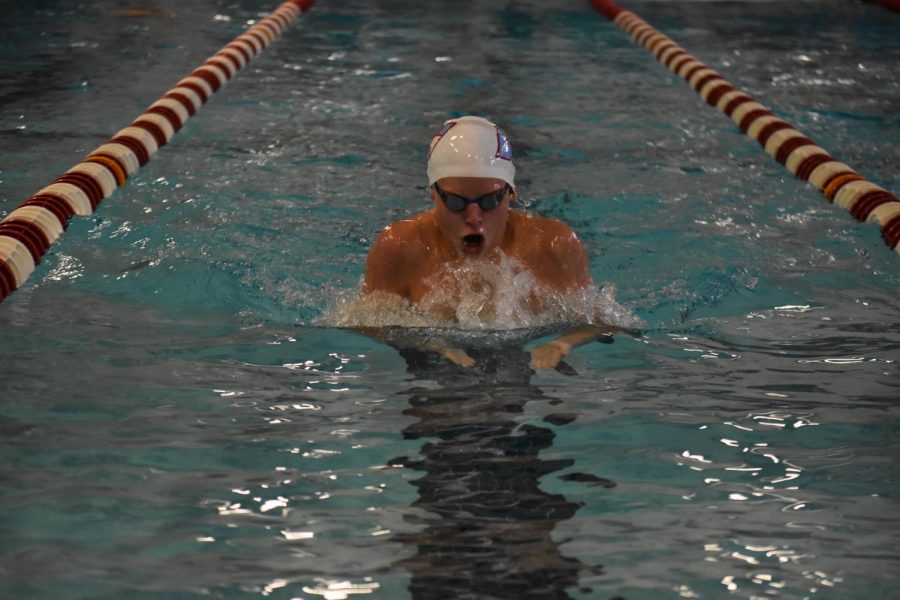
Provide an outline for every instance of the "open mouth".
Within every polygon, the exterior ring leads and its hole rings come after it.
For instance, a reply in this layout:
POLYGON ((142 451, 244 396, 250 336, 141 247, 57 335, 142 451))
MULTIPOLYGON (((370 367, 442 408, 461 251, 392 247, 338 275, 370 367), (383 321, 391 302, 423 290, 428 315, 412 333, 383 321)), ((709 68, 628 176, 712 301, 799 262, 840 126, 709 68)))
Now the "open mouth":
POLYGON ((484 244, 484 235, 480 234, 471 234, 463 237, 463 251, 468 254, 476 254, 480 252, 484 244))

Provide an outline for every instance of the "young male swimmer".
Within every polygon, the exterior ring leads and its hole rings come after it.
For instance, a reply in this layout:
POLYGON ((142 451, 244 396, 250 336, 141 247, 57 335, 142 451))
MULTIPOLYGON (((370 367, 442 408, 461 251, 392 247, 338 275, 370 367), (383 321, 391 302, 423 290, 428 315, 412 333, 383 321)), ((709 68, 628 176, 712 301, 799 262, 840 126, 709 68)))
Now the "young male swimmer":
MULTIPOLYGON (((384 229, 371 247, 367 260, 363 286, 364 294, 382 292, 395 295, 416 304, 439 291, 440 302, 428 301, 429 308, 443 319, 451 318, 467 289, 441 274, 465 261, 499 261, 505 253, 531 274, 537 283, 527 302, 532 312, 538 313, 551 294, 562 294, 593 287, 586 251, 571 228, 557 220, 511 209, 509 204, 516 198, 515 173, 509 139, 499 127, 482 117, 466 116, 446 121, 430 143, 427 167, 429 191, 434 207, 411 218, 395 222, 384 229)), ((620 328, 603 324, 583 326, 531 350, 531 368, 552 369, 574 348, 620 328)), ((465 368, 476 362, 460 348, 445 347, 438 349, 446 358, 465 368)))

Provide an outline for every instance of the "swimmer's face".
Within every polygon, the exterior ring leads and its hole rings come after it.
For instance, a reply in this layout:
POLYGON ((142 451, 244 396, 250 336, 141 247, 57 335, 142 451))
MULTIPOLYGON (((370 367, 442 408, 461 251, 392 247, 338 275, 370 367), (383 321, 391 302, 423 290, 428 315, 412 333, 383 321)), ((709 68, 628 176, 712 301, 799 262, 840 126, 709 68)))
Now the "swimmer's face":
MULTIPOLYGON (((468 203, 462 211, 451 211, 432 186, 430 192, 435 204, 435 208, 440 229, 445 238, 460 255, 479 256, 500 246, 505 233, 508 218, 510 197, 515 192, 507 191, 499 205, 490 210, 484 210, 476 203, 468 203)), ((445 177, 436 182, 444 193, 472 199, 500 192, 508 188, 506 182, 500 179, 473 177, 445 177)))

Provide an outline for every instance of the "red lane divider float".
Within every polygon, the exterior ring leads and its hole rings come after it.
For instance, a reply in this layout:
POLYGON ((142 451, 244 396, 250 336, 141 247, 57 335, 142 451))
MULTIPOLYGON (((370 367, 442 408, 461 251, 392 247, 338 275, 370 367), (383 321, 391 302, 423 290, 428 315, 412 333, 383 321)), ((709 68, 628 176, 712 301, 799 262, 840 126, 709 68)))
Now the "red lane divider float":
POLYGON ((287 0, 271 13, 224 47, 178 83, 132 122, 91 153, 82 161, 35 194, 0 221, 0 301, 23 284, 52 244, 68 226, 69 219, 75 215, 91 215, 102 200, 108 197, 155 154, 216 91, 273 41, 304 11, 310 9, 315 0, 287 0))
POLYGON ((726 114, 750 137, 758 141, 768 153, 797 177, 812 184, 821 191, 827 200, 846 209, 859 221, 877 222, 881 228, 883 238, 889 247, 900 253, 900 202, 895 195, 868 181, 847 165, 836 160, 826 151, 749 96, 738 90, 721 76, 666 36, 656 30, 632 12, 623 9, 610 0, 590 0, 593 7, 631 37, 633 41, 646 47, 656 58, 673 72, 686 80, 705 101, 726 114))
POLYGON ((895 12, 900 12, 900 0, 863 0, 863 2, 868 3, 877 4, 895 12))

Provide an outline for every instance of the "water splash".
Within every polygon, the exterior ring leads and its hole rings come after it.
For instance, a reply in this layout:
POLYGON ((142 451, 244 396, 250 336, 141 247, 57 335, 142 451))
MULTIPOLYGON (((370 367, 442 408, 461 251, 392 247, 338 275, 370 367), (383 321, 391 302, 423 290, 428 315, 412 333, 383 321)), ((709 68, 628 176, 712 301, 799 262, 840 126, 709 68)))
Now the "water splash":
POLYGON ((340 327, 436 327, 460 329, 468 331, 532 329, 557 324, 595 324, 604 323, 626 327, 637 327, 642 323, 630 310, 616 302, 614 285, 591 286, 563 294, 543 287, 521 261, 498 252, 496 260, 467 260, 447 266, 428 280, 430 290, 417 304, 399 296, 383 292, 362 294, 361 289, 351 290, 339 295, 318 320, 324 325, 340 327))

